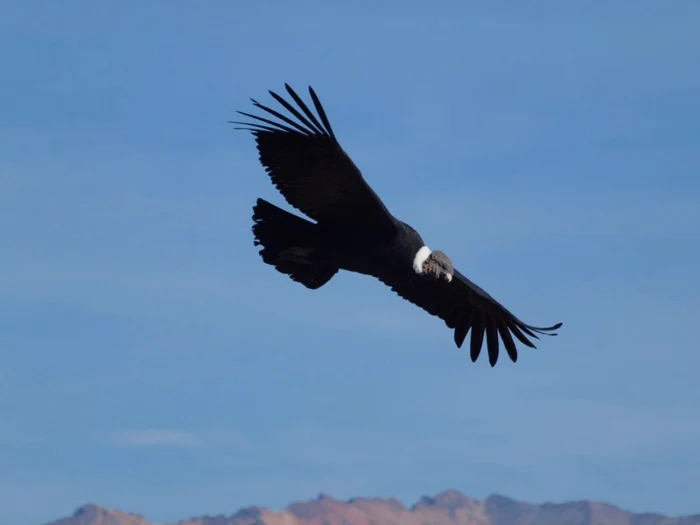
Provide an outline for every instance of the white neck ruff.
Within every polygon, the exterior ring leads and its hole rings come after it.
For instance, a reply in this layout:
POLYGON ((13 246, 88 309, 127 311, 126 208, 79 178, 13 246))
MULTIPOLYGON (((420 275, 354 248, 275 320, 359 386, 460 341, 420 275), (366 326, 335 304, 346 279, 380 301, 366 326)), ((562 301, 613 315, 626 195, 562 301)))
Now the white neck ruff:
POLYGON ((432 252, 427 246, 422 246, 417 252, 414 258, 413 263, 413 268, 416 274, 423 274, 423 265, 428 258, 432 252))

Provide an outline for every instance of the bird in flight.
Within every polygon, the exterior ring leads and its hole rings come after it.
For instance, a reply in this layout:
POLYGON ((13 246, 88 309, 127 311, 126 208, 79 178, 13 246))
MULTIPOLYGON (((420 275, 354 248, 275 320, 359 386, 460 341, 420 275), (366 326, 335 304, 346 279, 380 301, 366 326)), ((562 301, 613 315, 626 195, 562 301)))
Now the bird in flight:
POLYGON ((260 198, 253 208, 254 246, 262 246, 260 254, 264 262, 313 291, 326 284, 340 270, 373 276, 401 297, 444 321, 453 332, 455 344, 460 348, 471 330, 470 357, 474 363, 480 355, 485 337, 489 363, 493 368, 499 357, 499 337, 510 359, 516 363, 518 355, 514 337, 527 347, 536 348, 530 338, 539 339, 537 334, 552 335, 563 323, 547 327, 537 327, 524 323, 485 291, 458 271, 444 252, 430 249, 415 229, 392 215, 337 140, 320 100, 310 86, 309 93, 317 114, 316 116, 291 87, 285 83, 286 90, 297 107, 274 92, 268 92, 288 112, 290 116, 252 100, 254 106, 268 113, 267 118, 237 111, 255 122, 231 122, 254 136, 260 161, 272 182, 289 204, 307 216, 311 221, 284 210, 260 198))

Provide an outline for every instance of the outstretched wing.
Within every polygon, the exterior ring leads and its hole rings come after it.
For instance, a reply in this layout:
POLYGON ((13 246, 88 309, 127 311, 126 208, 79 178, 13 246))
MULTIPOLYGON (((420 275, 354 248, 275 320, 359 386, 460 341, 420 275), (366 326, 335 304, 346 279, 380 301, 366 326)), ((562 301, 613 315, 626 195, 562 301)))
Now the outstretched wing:
POLYGON ((381 200, 367 183, 359 170, 337 141, 325 112, 313 89, 309 86, 309 92, 319 118, 315 116, 289 85, 285 84, 287 91, 299 108, 301 112, 274 92, 269 92, 297 121, 253 100, 253 104, 278 119, 277 121, 243 112, 237 112, 261 123, 232 122, 246 126, 240 129, 251 131, 255 138, 260 160, 274 184, 290 204, 316 221, 347 223, 363 226, 377 232, 393 233, 396 228, 395 220, 381 200))
POLYGON ((409 272, 388 272, 378 278, 400 296, 431 314, 443 319, 448 327, 454 329, 454 339, 457 347, 461 347, 467 335, 471 331, 470 351, 471 361, 476 361, 481 352, 485 336, 490 366, 495 366, 499 356, 499 338, 512 362, 517 362, 518 354, 513 336, 526 346, 536 348, 528 337, 539 339, 537 334, 556 335, 553 331, 561 327, 563 323, 558 323, 550 327, 537 327, 524 323, 480 287, 455 270, 451 282, 427 280, 409 272))

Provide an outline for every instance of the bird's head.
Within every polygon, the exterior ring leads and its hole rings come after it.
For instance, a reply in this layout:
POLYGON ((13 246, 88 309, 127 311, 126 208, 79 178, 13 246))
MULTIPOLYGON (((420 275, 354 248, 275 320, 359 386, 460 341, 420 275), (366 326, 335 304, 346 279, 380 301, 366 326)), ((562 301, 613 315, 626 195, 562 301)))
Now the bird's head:
POLYGON ((454 269, 453 263, 445 253, 439 250, 431 251, 426 247, 422 247, 415 256, 414 263, 414 271, 419 274, 437 280, 443 280, 449 283, 453 279, 454 269))

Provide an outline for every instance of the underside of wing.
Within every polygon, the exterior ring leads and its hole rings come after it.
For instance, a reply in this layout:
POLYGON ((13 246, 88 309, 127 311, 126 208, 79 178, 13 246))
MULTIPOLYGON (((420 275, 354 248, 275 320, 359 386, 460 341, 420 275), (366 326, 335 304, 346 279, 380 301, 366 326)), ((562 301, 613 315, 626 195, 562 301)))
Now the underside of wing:
POLYGON ((489 362, 493 368, 498 360, 501 342, 512 362, 517 362, 518 352, 514 338, 530 348, 537 348, 529 338, 539 339, 538 335, 557 335, 552 332, 561 327, 563 323, 558 323, 550 327, 538 327, 526 324, 515 316, 486 292, 455 269, 453 278, 451 282, 424 279, 408 272, 383 275, 378 278, 400 296, 429 313, 442 319, 448 327, 454 329, 454 339, 457 347, 461 347, 470 331, 470 356, 473 363, 477 360, 483 348, 485 338, 489 362))
POLYGON ((238 111, 243 115, 258 122, 232 122, 244 125, 242 129, 250 131, 255 137, 260 161, 274 184, 290 204, 316 221, 349 224, 366 227, 376 232, 394 233, 396 226, 395 220, 381 200, 365 180, 359 170, 337 141, 324 109, 313 89, 309 86, 309 92, 317 114, 316 116, 289 85, 285 84, 286 89, 298 108, 270 90, 271 96, 292 115, 287 116, 254 100, 252 104, 277 120, 238 111))

